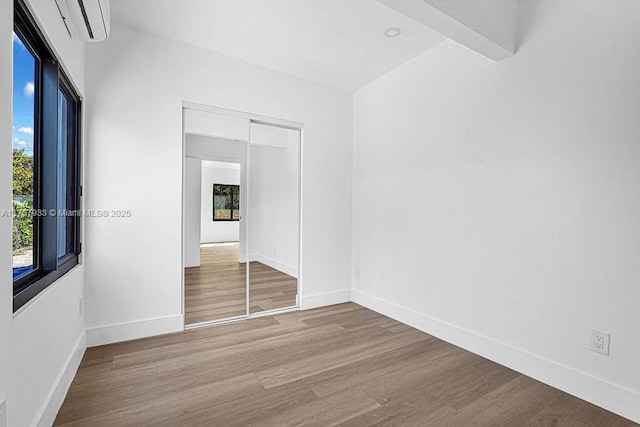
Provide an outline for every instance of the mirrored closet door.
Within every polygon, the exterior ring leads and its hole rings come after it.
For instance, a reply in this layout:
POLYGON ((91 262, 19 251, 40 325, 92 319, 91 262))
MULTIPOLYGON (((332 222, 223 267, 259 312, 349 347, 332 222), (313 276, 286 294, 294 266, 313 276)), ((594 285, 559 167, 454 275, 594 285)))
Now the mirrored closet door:
POLYGON ((293 126, 266 123, 248 118, 191 108, 184 108, 184 178, 183 219, 184 310, 186 328, 197 327, 218 322, 244 318, 262 313, 298 307, 298 275, 300 260, 300 129, 293 126))
POLYGON ((300 188, 299 183, 299 131, 275 126, 252 122, 250 126, 249 164, 249 220, 248 224, 249 288, 249 312, 254 313, 297 306, 298 289, 300 188))

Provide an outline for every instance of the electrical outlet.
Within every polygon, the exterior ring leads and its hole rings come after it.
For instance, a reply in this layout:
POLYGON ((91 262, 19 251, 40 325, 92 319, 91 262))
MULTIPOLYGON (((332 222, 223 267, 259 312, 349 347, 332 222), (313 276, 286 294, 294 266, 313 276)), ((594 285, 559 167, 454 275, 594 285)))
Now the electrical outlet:
POLYGON ((0 427, 7 427, 8 423, 7 418, 6 403, 6 399, 0 403, 0 427))
POLYGON ((355 266, 354 271, 354 275, 357 279, 358 278, 360 277, 360 268, 359 266, 355 266))
POLYGON ((610 334, 602 332, 596 330, 592 330, 591 333, 590 350, 606 355, 609 355, 610 339, 610 334))

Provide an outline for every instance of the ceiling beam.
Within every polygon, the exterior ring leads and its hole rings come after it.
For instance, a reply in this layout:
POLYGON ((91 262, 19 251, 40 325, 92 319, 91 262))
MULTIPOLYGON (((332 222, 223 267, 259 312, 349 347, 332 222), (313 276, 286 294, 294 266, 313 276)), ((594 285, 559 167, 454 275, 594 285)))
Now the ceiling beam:
POLYGON ((516 50, 516 42, 517 0, 378 0, 379 2, 436 31, 446 37, 456 41, 496 61, 502 60, 515 54, 516 50))

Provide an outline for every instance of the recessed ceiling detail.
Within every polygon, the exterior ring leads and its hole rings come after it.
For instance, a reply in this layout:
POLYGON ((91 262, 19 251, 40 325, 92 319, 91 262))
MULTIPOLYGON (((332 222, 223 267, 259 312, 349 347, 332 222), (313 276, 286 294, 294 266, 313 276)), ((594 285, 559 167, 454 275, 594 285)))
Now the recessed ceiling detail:
POLYGON ((428 27, 437 31, 444 36, 496 61, 504 59, 514 55, 517 47, 518 0, 376 0, 379 2, 428 27))
POLYGON ((207 49, 286 73, 335 87, 351 91, 361 87, 441 42, 444 37, 399 12, 373 0, 242 0, 183 0, 111 0, 113 22, 124 24, 155 35, 207 49), (401 29, 402 37, 396 37, 393 43, 386 43, 380 32, 389 27, 401 29))
POLYGON ((384 33, 386 37, 391 38, 395 38, 401 35, 402 32, 401 29, 400 29, 396 27, 394 27, 387 29, 384 33))

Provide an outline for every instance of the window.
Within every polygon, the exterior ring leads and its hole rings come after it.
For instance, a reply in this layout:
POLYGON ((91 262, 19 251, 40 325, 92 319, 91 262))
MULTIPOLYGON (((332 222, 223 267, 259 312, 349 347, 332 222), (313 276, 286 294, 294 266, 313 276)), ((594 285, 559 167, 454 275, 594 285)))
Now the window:
POLYGON ((213 186, 213 221, 239 221, 240 217, 240 187, 237 185, 215 184, 213 186))
POLYGON ((21 39, 14 31, 13 36, 13 54, 14 58, 13 67, 13 133, 12 137, 13 153, 13 213, 13 276, 14 280, 28 274, 37 268, 37 255, 34 251, 33 241, 37 234, 31 212, 33 210, 35 169, 34 149, 35 109, 35 90, 37 58, 30 48, 21 39))
POLYGON ((34 21, 21 1, 15 1, 13 44, 13 200, 13 303, 15 311, 77 264, 80 251, 80 145, 79 141, 80 109, 79 97, 62 71, 34 21))

